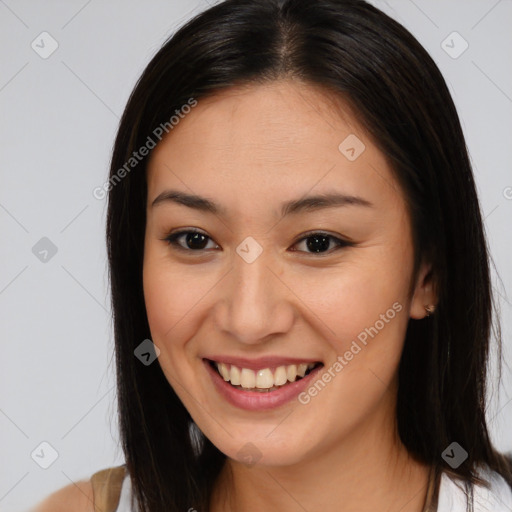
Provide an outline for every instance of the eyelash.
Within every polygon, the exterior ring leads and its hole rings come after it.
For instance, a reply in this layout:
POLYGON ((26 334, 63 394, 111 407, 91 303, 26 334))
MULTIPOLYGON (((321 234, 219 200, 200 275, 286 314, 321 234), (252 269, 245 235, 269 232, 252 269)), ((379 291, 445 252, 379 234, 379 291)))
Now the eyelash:
MULTIPOLYGON (((312 231, 306 233, 293 244, 294 245, 298 244, 298 243, 318 235, 335 241, 336 247, 327 251, 319 253, 295 250, 294 252, 302 252, 313 255, 322 256, 328 255, 337 250, 344 247, 349 247, 354 245, 354 243, 329 234, 321 231, 312 231)), ((177 240, 182 236, 188 234, 201 234, 213 242, 213 239, 201 231, 193 229, 186 229, 188 230, 183 230, 173 233, 162 239, 178 250, 190 253, 202 253, 210 249, 198 249, 196 250, 185 248, 179 244, 177 240)))

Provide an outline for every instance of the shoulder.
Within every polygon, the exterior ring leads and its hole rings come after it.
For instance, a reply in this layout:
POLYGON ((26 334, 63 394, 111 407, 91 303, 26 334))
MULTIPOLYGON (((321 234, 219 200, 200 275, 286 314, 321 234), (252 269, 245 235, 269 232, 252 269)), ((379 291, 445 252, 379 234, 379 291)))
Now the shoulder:
POLYGON ((127 483, 126 489, 129 490, 129 478, 125 478, 127 475, 127 470, 125 465, 121 465, 100 470, 93 474, 89 480, 83 480, 72 483, 50 495, 29 512, 68 512, 71 510, 74 512, 94 512, 98 510, 109 512, 117 510, 125 479, 127 483))
POLYGON ((68 485, 58 490, 47 497, 29 512, 68 512, 71 510, 75 512, 94 512, 94 499, 92 483, 88 480, 82 480, 68 485))
MULTIPOLYGON (((474 512, 509 512, 512 508, 512 489, 500 474, 491 470, 485 466, 478 470, 479 476, 489 483, 489 487, 478 485, 473 486, 474 512)), ((468 496, 466 486, 459 480, 455 480, 447 474, 443 472, 439 495, 438 512, 465 512, 468 496)))

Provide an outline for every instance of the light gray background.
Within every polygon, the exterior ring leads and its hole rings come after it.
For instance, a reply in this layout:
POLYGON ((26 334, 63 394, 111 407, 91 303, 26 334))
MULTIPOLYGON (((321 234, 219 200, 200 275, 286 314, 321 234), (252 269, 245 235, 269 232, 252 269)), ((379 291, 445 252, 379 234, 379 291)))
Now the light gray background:
MULTIPOLYGON (((24 511, 52 491, 124 461, 118 440, 114 383, 113 348, 104 241, 105 201, 93 198, 92 189, 103 184, 107 176, 110 152, 119 118, 138 76, 165 39, 182 23, 208 6, 207 0, 99 1, 56 1, 0 0, 0 60, 1 156, 0 220, 1 232, 0 300, 2 348, 0 367, 0 511, 24 511), (42 469, 30 455, 45 440, 58 452, 58 459, 47 469, 42 469), (44 30, 50 33, 60 46, 45 60, 30 46, 44 30), (44 264, 31 251, 40 238, 49 237, 59 251, 44 264)), ((376 5, 406 26, 431 53, 448 82, 461 117, 475 172, 492 253, 502 282, 497 289, 500 295, 506 359, 510 363, 512 339, 512 307, 505 299, 512 288, 512 248, 510 230, 512 212, 512 142, 512 80, 510 62, 512 46, 512 3, 508 0, 411 1, 373 1, 376 5), (455 60, 440 45, 453 45, 452 53, 461 49, 461 40, 445 39, 455 30, 467 41, 470 47, 455 60)), ((506 365, 504 387, 499 395, 495 392, 489 414, 492 436, 499 450, 511 450, 512 406, 509 402, 512 376, 506 365)))

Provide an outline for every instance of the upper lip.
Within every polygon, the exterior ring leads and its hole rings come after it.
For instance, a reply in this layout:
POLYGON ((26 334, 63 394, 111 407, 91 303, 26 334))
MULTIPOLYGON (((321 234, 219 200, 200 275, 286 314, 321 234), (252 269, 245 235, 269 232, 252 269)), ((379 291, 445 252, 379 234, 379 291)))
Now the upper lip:
POLYGON ((275 368, 281 366, 293 365, 293 364, 297 365, 302 363, 307 364, 321 362, 317 359, 313 359, 295 358, 279 356, 268 356, 251 359, 240 357, 217 355, 213 356, 205 357, 205 359, 219 363, 231 364, 240 368, 245 368, 254 370, 258 370, 268 368, 275 368))

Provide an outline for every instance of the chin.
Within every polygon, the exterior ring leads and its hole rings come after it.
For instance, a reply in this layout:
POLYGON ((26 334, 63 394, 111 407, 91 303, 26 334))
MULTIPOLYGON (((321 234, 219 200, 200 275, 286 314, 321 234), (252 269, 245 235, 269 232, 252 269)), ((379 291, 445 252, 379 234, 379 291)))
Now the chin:
POLYGON ((240 463, 245 465, 249 468, 259 466, 277 467, 282 466, 291 466, 302 462, 310 448, 306 446, 304 440, 299 438, 293 439, 285 435, 284 438, 273 437, 273 434, 268 435, 269 429, 267 429, 265 434, 258 437, 250 435, 225 438, 218 442, 214 439, 210 438, 214 445, 229 458, 240 463))

